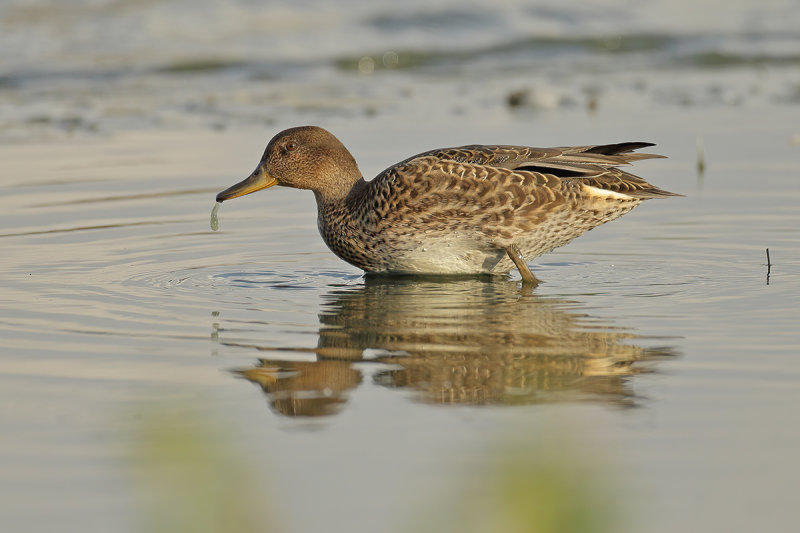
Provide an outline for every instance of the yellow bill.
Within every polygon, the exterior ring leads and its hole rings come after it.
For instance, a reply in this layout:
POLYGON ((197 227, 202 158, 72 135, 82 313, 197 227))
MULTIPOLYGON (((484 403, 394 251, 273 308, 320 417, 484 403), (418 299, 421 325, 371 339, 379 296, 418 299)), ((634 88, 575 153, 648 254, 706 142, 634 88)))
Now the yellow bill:
POLYGON ((249 177, 216 195, 216 201, 221 202, 255 192, 275 185, 279 182, 260 167, 259 166, 249 177))

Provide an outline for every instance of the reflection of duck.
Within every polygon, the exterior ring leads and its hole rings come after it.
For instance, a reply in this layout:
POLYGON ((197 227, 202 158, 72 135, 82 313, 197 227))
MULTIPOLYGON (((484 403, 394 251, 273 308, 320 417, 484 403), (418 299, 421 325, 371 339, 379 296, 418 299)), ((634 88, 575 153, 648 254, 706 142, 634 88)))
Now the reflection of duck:
POLYGON ((670 348, 645 348, 629 343, 638 337, 627 331, 598 324, 568 301, 520 295, 518 285, 508 281, 456 280, 427 281, 414 278, 367 278, 364 286, 338 290, 326 295, 319 316, 321 325, 316 349, 317 361, 302 363, 265 359, 255 368, 238 371, 242 376, 261 385, 278 411, 289 416, 330 414, 343 403, 345 391, 360 384, 360 373, 351 364, 357 361, 390 364, 373 375, 379 385, 418 390, 421 400, 432 403, 508 404, 587 399, 633 404, 633 393, 627 383, 628 377, 644 370, 642 363, 675 353, 670 348))
POLYGON ((346 362, 321 360, 313 363, 306 362, 262 360, 259 365, 249 369, 238 371, 241 376, 261 386, 270 399, 272 405, 279 413, 291 416, 318 416, 331 414, 346 401, 344 394, 347 390, 355 387, 362 382, 361 373, 346 362))

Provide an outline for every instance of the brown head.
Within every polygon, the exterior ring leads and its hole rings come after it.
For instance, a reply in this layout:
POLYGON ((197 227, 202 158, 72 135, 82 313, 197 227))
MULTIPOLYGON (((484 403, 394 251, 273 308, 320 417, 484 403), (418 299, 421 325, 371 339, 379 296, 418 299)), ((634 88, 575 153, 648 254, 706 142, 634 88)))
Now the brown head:
POLYGON ((258 166, 248 178, 219 193, 215 199, 218 203, 276 185, 311 190, 324 199, 336 199, 347 195, 354 184, 361 179, 361 174, 353 157, 341 142, 327 130, 314 126, 304 126, 285 130, 279 133, 270 141, 258 166))

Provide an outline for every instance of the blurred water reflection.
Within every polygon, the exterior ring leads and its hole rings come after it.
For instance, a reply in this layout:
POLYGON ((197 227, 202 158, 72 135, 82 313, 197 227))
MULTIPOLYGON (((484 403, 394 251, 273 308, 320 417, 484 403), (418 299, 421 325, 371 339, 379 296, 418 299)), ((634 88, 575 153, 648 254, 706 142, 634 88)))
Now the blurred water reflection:
POLYGON ((652 369, 651 361, 677 355, 673 347, 642 347, 635 342, 642 338, 629 331, 594 320, 575 302, 520 293, 519 285, 512 281, 471 279, 442 281, 411 278, 367 278, 362 286, 332 291, 325 296, 319 313, 320 325, 317 347, 305 351, 316 354, 315 361, 296 361, 297 350, 239 343, 227 333, 220 338, 221 344, 236 345, 274 353, 250 368, 236 369, 237 374, 262 387, 274 411, 289 416, 322 416, 336 413, 347 401, 347 392, 361 385, 366 364, 380 365, 370 374, 375 383, 392 388, 413 390, 420 401, 433 404, 506 405, 585 400, 633 406, 637 400, 629 377, 652 369))

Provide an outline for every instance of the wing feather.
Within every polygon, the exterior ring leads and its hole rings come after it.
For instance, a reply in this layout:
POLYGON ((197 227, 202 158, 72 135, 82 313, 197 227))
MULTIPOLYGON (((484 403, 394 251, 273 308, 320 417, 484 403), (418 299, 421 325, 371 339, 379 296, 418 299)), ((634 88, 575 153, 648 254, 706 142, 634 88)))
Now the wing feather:
POLYGON ((630 142, 606 145, 546 148, 497 145, 473 145, 433 150, 416 155, 386 169, 366 185, 371 191, 358 197, 375 205, 357 207, 373 213, 374 231, 393 231, 404 225, 458 229, 464 227, 502 236, 513 230, 523 230, 543 220, 549 212, 566 202, 579 202, 586 186, 641 199, 678 196, 650 184, 643 179, 617 168, 638 160, 663 157, 655 154, 633 153, 637 149, 653 145, 651 143, 630 142))

